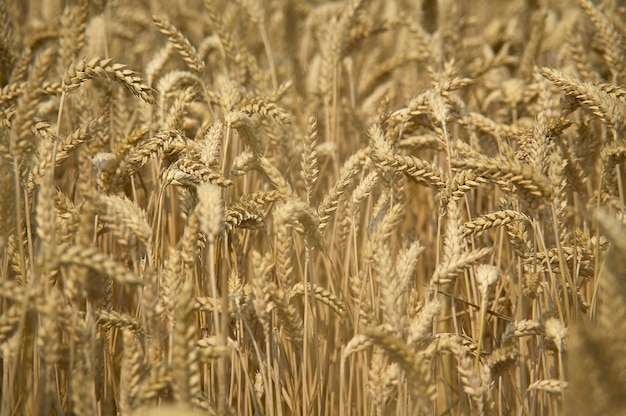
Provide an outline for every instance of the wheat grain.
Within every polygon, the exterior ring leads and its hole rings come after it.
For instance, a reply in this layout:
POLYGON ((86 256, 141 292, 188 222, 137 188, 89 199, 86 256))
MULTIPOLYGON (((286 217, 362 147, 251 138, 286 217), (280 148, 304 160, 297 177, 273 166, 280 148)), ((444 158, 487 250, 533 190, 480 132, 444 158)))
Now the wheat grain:
POLYGON ((426 406, 429 401, 434 395, 433 385, 428 382, 430 376, 425 370, 425 362, 421 356, 412 351, 400 340, 378 328, 366 329, 365 334, 378 345, 385 350, 391 359, 399 363, 406 373, 415 398, 421 402, 422 406, 426 406))
POLYGON ((528 388, 530 390, 540 390, 545 391, 551 393, 562 393, 564 389, 566 389, 568 384, 563 382, 559 380, 538 380, 530 384, 528 388))
POLYGON ((128 331, 122 331, 123 343, 124 348, 122 362, 122 373, 120 376, 120 385, 121 389, 120 406, 124 412, 132 412, 137 406, 138 393, 142 383, 142 353, 139 348, 138 343, 133 333, 128 331))
POLYGON ((52 260, 59 265, 72 265, 83 266, 92 269, 97 272, 109 275, 117 281, 121 283, 134 284, 140 284, 142 280, 133 273, 119 263, 112 260, 106 255, 98 252, 96 248, 90 247, 73 246, 65 248, 58 248, 55 256, 52 260))
POLYGON ((61 30, 59 44, 59 57, 57 66, 62 70, 68 67, 72 59, 74 59, 85 45, 86 39, 87 14, 89 5, 87 1, 81 1, 78 6, 66 6, 63 11, 60 21, 61 25, 61 30))
POLYGON ((15 49, 15 40, 14 31, 11 19, 5 4, 1 4, 0 7, 0 36, 2 47, 0 51, 0 61, 2 64, 2 69, 4 80, 7 80, 14 63, 16 50, 15 49))
POLYGON ((381 168, 390 168, 405 173, 413 179, 417 181, 436 188, 445 186, 446 177, 442 170, 436 166, 427 162, 411 156, 392 154, 388 148, 389 146, 384 142, 382 129, 375 129, 373 133, 373 139, 371 157, 378 163, 381 168))
POLYGON ((470 169, 478 176, 484 177, 505 184, 512 184, 517 188, 521 195, 531 200, 549 201, 552 196, 553 189, 547 178, 527 164, 523 164, 510 158, 499 157, 492 159, 483 157, 479 159, 465 159, 453 162, 453 167, 464 169, 470 169))
POLYGON ((132 70, 125 65, 117 62, 111 58, 105 59, 97 58, 83 58, 70 66, 65 75, 63 81, 63 91, 67 93, 76 90, 84 82, 94 77, 108 78, 118 83, 129 90, 132 94, 148 104, 152 105, 156 105, 154 94, 150 87, 144 84, 141 78, 132 70))
POLYGON ((236 65, 242 64, 240 54, 239 48, 232 37, 226 29, 222 20, 214 8, 211 0, 205 0, 204 3, 205 7, 208 11, 208 16, 218 36, 225 58, 236 65))
POLYGON ((159 29, 168 39, 179 53, 189 68, 193 71, 199 73, 203 73, 205 66, 204 62, 200 58, 195 48, 187 38, 166 19, 158 16, 153 16, 153 21, 159 29))
POLYGON ((484 257, 492 252, 490 246, 476 250, 458 254, 437 267, 434 272, 432 279, 434 283, 443 284, 453 281, 455 277, 469 267, 479 262, 484 257))
MULTIPOLYGON (((309 284, 309 290, 313 292, 315 298, 328 306, 341 317, 344 317, 346 314, 346 307, 343 301, 331 292, 319 286, 309 284)), ((304 295, 304 285, 300 282, 299 282, 292 286, 290 293, 292 297, 296 295, 304 295)))
POLYGON ((14 304, 6 310, 0 318, 0 344, 3 344, 13 336, 18 330, 19 325, 22 323, 24 315, 23 305, 19 304, 14 304))
POLYGON ((323 201, 319 205, 317 209, 319 217, 320 230, 322 233, 326 229, 331 213, 337 209, 340 200, 343 196, 346 190, 354 181, 367 155, 368 149, 362 149, 350 157, 343 165, 339 177, 333 186, 324 197, 323 201))
POLYGON ((146 218, 145 212, 133 202, 127 199, 112 195, 92 194, 90 196, 94 205, 102 220, 106 223, 122 244, 131 245, 138 239, 149 251, 152 244, 152 229, 146 218))
POLYGON ((471 357, 465 353, 461 347, 460 350, 457 354, 458 369, 460 380, 463 385, 463 389, 471 398, 474 405, 472 409, 472 414, 485 415, 485 406, 484 397, 486 392, 483 382, 480 377, 473 368, 471 357))
POLYGON ((477 236, 489 229, 505 225, 511 222, 529 220, 526 216, 516 211, 510 210, 503 210, 487 214, 474 219, 464 224, 464 230, 463 235, 466 237, 472 235, 477 236))
POLYGON ((619 101, 590 82, 584 82, 567 76, 563 73, 557 70, 548 68, 541 68, 541 74, 564 91, 568 95, 573 97, 582 104, 587 106, 591 112, 609 126, 621 125, 623 118, 623 113, 619 101))
POLYGON ((434 318, 440 313, 441 305, 436 297, 435 299, 429 299, 417 315, 409 322, 408 327, 407 344, 413 346, 422 341, 429 333, 432 329, 432 323, 434 318))
POLYGON ((179 130, 183 129, 183 119, 188 109, 196 95, 192 87, 187 87, 177 96, 175 102, 171 107, 164 123, 167 126, 172 129, 179 130))
POLYGON ((193 289, 191 281, 186 281, 181 286, 181 290, 177 296, 175 316, 176 322, 174 326, 172 353, 172 388, 175 399, 182 403, 190 403, 192 398, 200 394, 199 377, 196 358, 197 356, 195 327, 189 323, 193 318, 193 303, 189 301, 191 297, 193 289))
POLYGON ((223 187, 228 187, 232 185, 232 181, 226 178, 219 173, 209 168, 203 163, 197 161, 184 158, 180 158, 170 165, 167 170, 163 172, 162 179, 164 184, 168 184, 186 186, 198 186, 202 184, 214 184, 223 187))
POLYGON ((15 115, 15 119, 12 125, 10 136, 9 150, 14 158, 24 160, 24 158, 30 156, 33 151, 33 144, 29 140, 30 130, 33 124, 36 111, 41 102, 42 98, 36 89, 42 84, 50 66, 50 63, 53 57, 53 50, 47 49, 43 54, 36 59, 33 70, 25 87, 25 91, 18 103, 15 115))
POLYGON ((250 114, 260 114, 273 120, 280 125, 283 125, 291 123, 292 117, 284 110, 267 99, 258 96, 248 99, 244 99, 239 104, 240 111, 250 114))
POLYGON ((491 380, 495 380, 508 370, 514 367, 518 360, 520 355, 518 348, 514 345, 509 345, 496 349, 489 357, 487 363, 491 380))
POLYGON ((580 5, 592 23, 598 34, 602 40, 604 50, 603 56, 612 69, 615 77, 620 73, 624 66, 623 44, 623 34, 620 34, 603 12, 597 9, 595 5, 590 0, 580 0, 580 5))

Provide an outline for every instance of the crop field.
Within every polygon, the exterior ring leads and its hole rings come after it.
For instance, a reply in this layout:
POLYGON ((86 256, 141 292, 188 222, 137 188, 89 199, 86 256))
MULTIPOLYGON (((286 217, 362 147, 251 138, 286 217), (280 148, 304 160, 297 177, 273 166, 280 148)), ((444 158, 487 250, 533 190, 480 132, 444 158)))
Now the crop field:
POLYGON ((251 416, 458 415, 626 415, 626 171, 626 6, 618 0, 341 0, 333 2, 317 0, 0 0, 0 415, 247 415, 251 416))

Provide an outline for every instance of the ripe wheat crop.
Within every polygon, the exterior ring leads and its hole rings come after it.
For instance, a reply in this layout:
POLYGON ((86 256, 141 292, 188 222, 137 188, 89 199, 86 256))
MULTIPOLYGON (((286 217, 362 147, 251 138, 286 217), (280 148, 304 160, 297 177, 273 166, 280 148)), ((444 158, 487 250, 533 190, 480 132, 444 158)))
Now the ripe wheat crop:
POLYGON ((162 0, 127 2, 116 0, 0 0, 0 414, 5 415, 483 415, 617 415, 626 413, 626 249, 624 169, 626 158, 626 8, 617 0, 522 1, 385 0, 293 1, 263 0, 162 0))

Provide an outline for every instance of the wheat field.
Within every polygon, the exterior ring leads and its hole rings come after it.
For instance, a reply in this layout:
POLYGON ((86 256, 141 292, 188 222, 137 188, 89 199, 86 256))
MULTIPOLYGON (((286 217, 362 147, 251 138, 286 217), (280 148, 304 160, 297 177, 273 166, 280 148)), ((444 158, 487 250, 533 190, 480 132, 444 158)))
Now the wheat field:
POLYGON ((0 358, 1 415, 557 415, 626 415, 626 250, 624 172, 626 157, 626 8, 619 0, 340 0, 335 2, 272 0, 0 0, 0 358))

